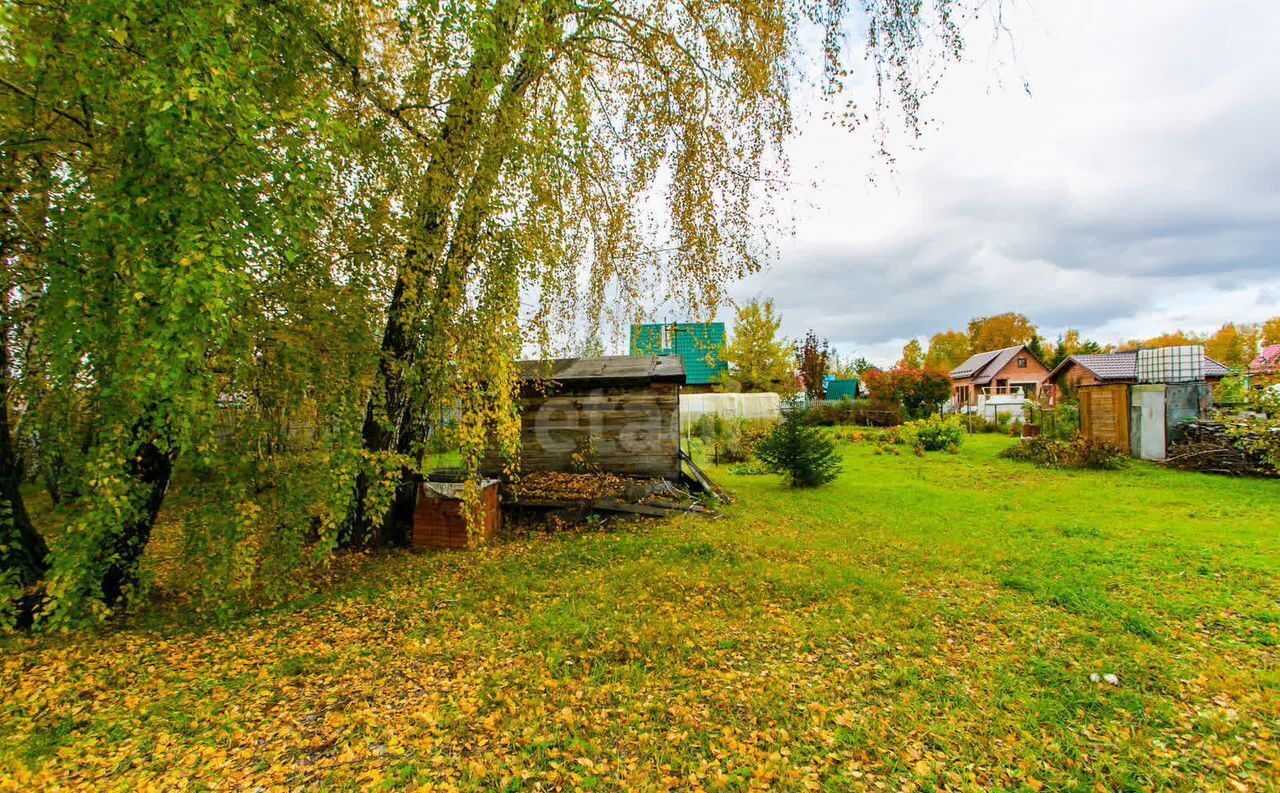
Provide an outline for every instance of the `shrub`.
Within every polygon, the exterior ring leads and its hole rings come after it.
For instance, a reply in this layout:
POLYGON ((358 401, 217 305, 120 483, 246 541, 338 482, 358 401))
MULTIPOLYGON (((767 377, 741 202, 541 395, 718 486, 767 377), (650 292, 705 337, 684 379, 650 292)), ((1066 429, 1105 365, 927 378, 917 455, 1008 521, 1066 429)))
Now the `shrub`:
POLYGON ((728 420, 717 414, 707 413, 699 416, 690 424, 689 435, 700 438, 707 444, 720 440, 726 439, 729 434, 728 420))
POLYGON ((1000 454, 1002 458, 1035 463, 1051 467, 1060 465, 1065 451, 1066 443, 1042 435, 1030 438, 1025 438, 1003 450, 1000 454))
POLYGON ((1023 439, 1002 451, 1001 456, 1008 459, 1032 462, 1043 467, 1060 468, 1079 468, 1099 470, 1115 470, 1125 466, 1129 459, 1127 450, 1112 442, 1093 439, 1079 438, 1068 442, 1044 436, 1023 439))
POLYGON ((853 425, 883 427, 900 425, 903 420, 902 408, 894 404, 859 400, 843 399, 837 402, 814 403, 805 412, 804 420, 807 424, 824 426, 853 425))
POLYGON ((1240 406, 1248 402, 1250 388, 1248 376, 1242 374, 1224 377, 1214 389, 1213 400, 1219 406, 1240 406))
POLYGON ((748 456, 755 456, 757 450, 761 441, 769 434, 776 422, 770 420, 762 421, 749 421, 741 418, 735 430, 738 441, 748 456))
POLYGON ((947 417, 933 416, 919 420, 908 422, 900 427, 897 434, 900 442, 909 446, 920 448, 926 451, 956 451, 963 442, 965 431, 964 421, 955 415, 947 417))
POLYGON ((838 427, 831 435, 837 442, 842 443, 856 444, 864 441, 866 436, 862 431, 849 427, 838 427))
POLYGON ((744 462, 752 458, 752 452, 736 438, 731 438, 714 443, 712 453, 716 464, 744 462))
POLYGON ((900 405, 907 416, 918 418, 927 416, 951 396, 951 382, 949 376, 943 371, 931 369, 914 369, 900 365, 887 371, 871 370, 863 376, 873 400, 885 404, 900 405))
MULTIPOLYGON (((1231 445, 1249 458, 1256 461, 1262 469, 1269 468, 1273 471, 1280 470, 1280 414, 1270 413, 1263 415, 1254 415, 1223 417, 1222 421, 1225 437, 1231 445)), ((1259 412, 1267 406, 1258 399, 1254 404, 1260 404, 1259 412)))
POLYGON ((717 463, 737 463, 746 461, 752 458, 760 441, 767 435, 775 422, 767 420, 750 420, 742 418, 725 418, 709 414, 700 417, 691 427, 691 433, 699 436, 711 447, 710 452, 717 463))
POLYGON ((963 425, 968 432, 973 434, 984 433, 994 433, 1000 431, 999 425, 995 422, 980 414, 965 414, 961 420, 963 425))
POLYGON ((1037 424, 1041 427, 1041 436, 1067 441, 1074 439, 1079 434, 1080 426, 1079 402, 1072 400, 1063 400, 1053 407, 1044 407, 1033 403, 1030 414, 1030 421, 1037 424))
POLYGON ((1078 438, 1068 444, 1068 455, 1073 467, 1101 470, 1117 470, 1127 465, 1129 458, 1128 450, 1112 442, 1094 439, 1078 438))
POLYGON ((756 454, 761 463, 771 472, 786 476, 791 487, 812 487, 825 484, 835 479, 840 470, 840 459, 833 442, 826 432, 805 422, 805 411, 794 399, 784 407, 782 420, 759 443, 756 454))

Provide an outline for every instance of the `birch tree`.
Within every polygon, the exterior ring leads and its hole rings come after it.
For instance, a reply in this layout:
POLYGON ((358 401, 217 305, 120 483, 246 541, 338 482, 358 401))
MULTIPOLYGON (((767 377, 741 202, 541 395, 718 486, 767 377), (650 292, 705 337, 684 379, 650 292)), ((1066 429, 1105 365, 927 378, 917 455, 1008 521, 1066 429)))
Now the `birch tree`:
POLYGON ((487 448, 516 452, 515 360, 529 344, 547 347, 579 318, 623 320, 662 300, 697 313, 715 309, 728 283, 760 267, 760 213, 780 184, 797 80, 813 70, 832 95, 863 50, 844 47, 843 26, 855 10, 866 18, 869 60, 884 103, 899 105, 908 130, 920 125, 921 56, 957 57, 960 5, 950 0, 841 2, 540 0, 448 3, 365 0, 336 4, 304 0, 6 0, 0 7, 0 105, 4 356, 0 370, 7 424, 35 422, 57 435, 75 461, 77 488, 60 510, 57 537, 42 537, 25 517, 12 436, 0 436, 0 553, 6 602, 33 604, 26 615, 56 627, 105 616, 140 592, 139 563, 179 465, 200 482, 200 508, 183 520, 184 557, 213 599, 290 578, 290 565, 327 557, 336 545, 402 542, 410 478, 420 469, 428 430, 445 412, 458 414, 464 464, 474 473, 487 448), (75 415, 85 440, 72 442, 53 416, 75 415))
MULTIPOLYGON (((350 90, 398 124, 420 170, 405 186, 404 238, 381 346, 381 386, 369 402, 363 441, 382 469, 397 465, 406 484, 421 454, 428 425, 441 406, 460 407, 464 462, 473 471, 488 443, 514 454, 513 368, 530 328, 521 326, 521 301, 532 302, 531 332, 544 340, 579 312, 633 314, 646 302, 671 299, 695 313, 716 308, 725 285, 759 268, 759 211, 775 188, 784 162, 782 144, 793 130, 791 98, 801 67, 803 33, 816 33, 824 88, 834 93, 851 63, 841 43, 850 5, 759 0, 727 2, 495 2, 456 6, 400 4, 362 13, 353 35, 350 18, 297 20, 310 31, 350 90), (398 45, 407 54, 389 69, 383 53, 398 45), (377 35, 394 28, 394 43, 377 35)), ((916 56, 937 42, 947 57, 960 54, 956 4, 888 1, 865 4, 870 52, 878 84, 901 105, 909 128, 918 126, 922 90, 914 80, 916 56)), ((364 516, 357 540, 403 540, 408 501, 384 523, 364 516)))

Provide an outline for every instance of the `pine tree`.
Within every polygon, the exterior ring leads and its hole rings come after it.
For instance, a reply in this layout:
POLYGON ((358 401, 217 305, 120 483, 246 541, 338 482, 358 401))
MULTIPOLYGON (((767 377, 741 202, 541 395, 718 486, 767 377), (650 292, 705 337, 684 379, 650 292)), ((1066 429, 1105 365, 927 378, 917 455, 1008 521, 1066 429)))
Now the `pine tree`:
POLYGON ((824 431, 804 422, 804 410, 796 400, 792 400, 784 407, 782 419, 758 445, 756 456, 771 472, 786 476, 791 487, 814 487, 826 484, 834 480, 841 470, 840 458, 834 444, 824 431))

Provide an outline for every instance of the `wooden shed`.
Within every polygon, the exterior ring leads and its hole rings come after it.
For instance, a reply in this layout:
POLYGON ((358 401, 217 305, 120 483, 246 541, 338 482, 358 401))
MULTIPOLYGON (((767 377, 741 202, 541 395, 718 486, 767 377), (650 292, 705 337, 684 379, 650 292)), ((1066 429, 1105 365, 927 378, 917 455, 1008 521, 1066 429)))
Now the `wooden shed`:
POLYGON ((1105 384, 1101 385, 1082 385, 1078 388, 1080 409, 1081 433, 1083 437, 1112 442, 1126 449, 1130 446, 1129 422, 1130 414, 1129 386, 1125 384, 1105 384))
MULTIPOLYGON (((685 381, 685 368, 679 355, 662 356, 615 356, 520 362, 521 451, 515 467, 521 472, 595 470, 624 475, 678 479, 680 475, 679 416, 679 392, 685 381)), ((485 474, 501 473, 504 461, 491 453, 481 465, 485 474)))

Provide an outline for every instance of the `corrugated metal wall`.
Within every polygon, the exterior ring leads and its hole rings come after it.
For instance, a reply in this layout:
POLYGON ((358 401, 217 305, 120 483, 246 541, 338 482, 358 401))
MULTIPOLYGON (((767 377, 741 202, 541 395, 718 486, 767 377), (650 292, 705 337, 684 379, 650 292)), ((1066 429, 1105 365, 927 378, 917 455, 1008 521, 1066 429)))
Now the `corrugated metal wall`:
POLYGON ((840 400, 846 396, 850 399, 856 399, 858 395, 858 379, 846 379, 844 380, 836 379, 831 381, 827 384, 825 398, 829 400, 840 400))

